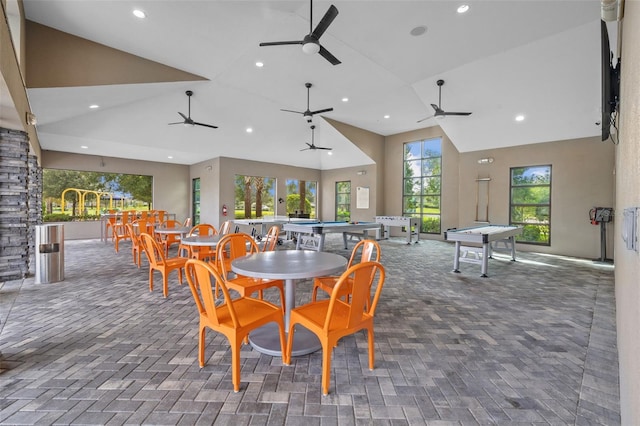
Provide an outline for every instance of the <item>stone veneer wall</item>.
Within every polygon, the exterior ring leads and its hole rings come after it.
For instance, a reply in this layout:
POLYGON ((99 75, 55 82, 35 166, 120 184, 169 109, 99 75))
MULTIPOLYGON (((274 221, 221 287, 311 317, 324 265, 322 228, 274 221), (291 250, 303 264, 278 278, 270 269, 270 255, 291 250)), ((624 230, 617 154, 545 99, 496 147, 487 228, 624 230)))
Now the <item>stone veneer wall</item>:
POLYGON ((39 206, 42 192, 41 171, 37 165, 37 160, 34 155, 29 155, 29 145, 28 136, 25 132, 0 128, 0 281, 19 279, 29 275, 30 259, 33 259, 35 227, 40 221, 41 215, 39 206))

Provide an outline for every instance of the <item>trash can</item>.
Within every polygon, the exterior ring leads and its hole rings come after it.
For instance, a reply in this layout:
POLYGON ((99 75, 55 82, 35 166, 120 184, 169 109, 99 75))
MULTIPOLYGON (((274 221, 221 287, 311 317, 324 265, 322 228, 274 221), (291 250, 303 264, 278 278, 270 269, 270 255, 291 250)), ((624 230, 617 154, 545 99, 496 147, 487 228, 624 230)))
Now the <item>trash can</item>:
POLYGON ((37 225, 35 239, 36 256, 35 263, 35 281, 37 284, 58 282, 64 280, 64 225, 60 224, 48 224, 46 225, 37 225))

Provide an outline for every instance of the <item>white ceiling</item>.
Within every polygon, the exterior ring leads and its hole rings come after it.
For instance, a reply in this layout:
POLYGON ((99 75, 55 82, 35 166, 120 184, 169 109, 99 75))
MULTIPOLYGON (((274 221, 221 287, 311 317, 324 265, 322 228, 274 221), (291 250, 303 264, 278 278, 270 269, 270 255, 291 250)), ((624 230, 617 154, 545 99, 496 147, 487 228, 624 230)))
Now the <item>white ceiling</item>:
POLYGON ((234 157, 323 169, 370 164, 371 160, 322 118, 315 115, 315 144, 334 148, 332 157, 325 151, 300 151, 312 139, 307 122, 300 116, 279 109, 306 110, 306 82, 311 82, 310 110, 335 108, 324 116, 383 135, 389 135, 439 124, 460 152, 598 135, 601 97, 600 68, 600 0, 561 0, 387 1, 344 0, 313 2, 313 28, 333 3, 340 13, 321 38, 321 44, 343 63, 335 67, 319 55, 305 55, 299 46, 258 47, 260 42, 302 39, 309 31, 309 0, 271 1, 103 0, 24 0, 27 19, 207 78, 210 81, 38 89, 28 89, 31 106, 38 119, 37 127, 42 149, 186 164, 191 164, 220 156, 234 157), (473 111, 472 116, 418 121, 434 113, 430 105, 438 102, 437 79, 446 80, 442 90, 442 108, 447 111, 473 111), (187 113, 186 90, 194 90, 190 114, 195 121, 218 125, 218 129, 166 125, 181 119, 177 112, 187 113), (132 16, 133 8, 142 8, 149 16, 142 21, 132 16), (426 25, 426 34, 417 37, 410 35, 411 28, 426 25), (456 14, 456 7, 464 2, 471 6, 467 14, 456 14), (525 121, 515 123, 516 114, 525 114, 525 121), (96 111, 87 109, 93 103, 101 105, 96 111), (256 60, 264 62, 264 68, 255 67, 256 60))

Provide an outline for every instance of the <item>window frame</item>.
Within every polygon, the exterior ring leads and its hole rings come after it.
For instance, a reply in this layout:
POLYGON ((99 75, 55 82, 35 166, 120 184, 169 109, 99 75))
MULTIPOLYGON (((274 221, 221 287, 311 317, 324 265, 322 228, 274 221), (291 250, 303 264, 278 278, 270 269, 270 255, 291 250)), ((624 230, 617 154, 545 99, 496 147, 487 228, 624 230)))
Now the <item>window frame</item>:
POLYGON ((544 246, 551 246, 551 228, 552 200, 553 169, 551 164, 543 164, 541 165, 519 166, 509 168, 509 224, 513 226, 523 226, 523 234, 516 236, 516 243, 544 246), (519 188, 548 188, 548 199, 546 203, 514 203, 514 190, 519 188), (548 169, 548 183, 531 183, 514 185, 514 171, 519 170, 524 170, 522 176, 529 170, 533 172, 536 169, 548 169), (514 220, 514 208, 524 209, 528 208, 543 209, 547 209, 546 222, 536 223, 524 220, 520 221, 514 220), (546 228, 546 241, 536 241, 524 239, 528 236, 527 228, 536 227, 542 229, 546 228))
POLYGON ((419 218, 420 223, 419 232, 427 234, 440 235, 442 231, 442 181, 443 177, 442 144, 443 139, 441 136, 403 143, 402 173, 402 216, 419 218), (438 202, 437 213, 424 213, 425 200, 437 200, 438 202), (408 158, 412 150, 407 146, 419 144, 420 156, 408 158), (424 155, 428 153, 427 145, 431 145, 435 142, 439 143, 436 152, 440 155, 424 155), (425 186, 426 181, 437 181, 437 192, 429 191, 425 186), (432 218, 437 218, 437 229, 431 228, 432 218), (418 170, 419 165, 419 175, 408 175, 408 170, 418 170), (410 204, 417 206, 412 209, 406 208, 410 204), (412 163, 415 167, 410 167, 412 163))
POLYGON ((351 187, 351 183, 350 179, 345 181, 335 181, 335 210, 334 214, 336 222, 343 220, 339 214, 339 208, 342 206, 347 206, 346 211, 349 213, 346 221, 351 221, 351 192, 352 194, 351 187), (348 203, 340 203, 339 200, 340 195, 345 195, 346 193, 348 196, 348 203), (339 186, 342 184, 348 184, 348 192, 339 192, 339 186))

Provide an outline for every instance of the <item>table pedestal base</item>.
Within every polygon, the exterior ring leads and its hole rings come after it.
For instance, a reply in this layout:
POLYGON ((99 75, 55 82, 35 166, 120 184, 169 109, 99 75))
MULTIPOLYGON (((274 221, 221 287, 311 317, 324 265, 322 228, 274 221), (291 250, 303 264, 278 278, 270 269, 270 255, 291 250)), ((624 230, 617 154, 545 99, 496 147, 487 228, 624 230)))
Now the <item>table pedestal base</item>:
MULTIPOLYGON (((278 329, 276 323, 270 323, 251 332, 249 336, 249 341, 252 347, 259 352, 273 356, 282 356, 278 329)), ((315 334, 303 327, 296 327, 291 356, 300 356, 312 353, 321 349, 321 345, 315 334)))

